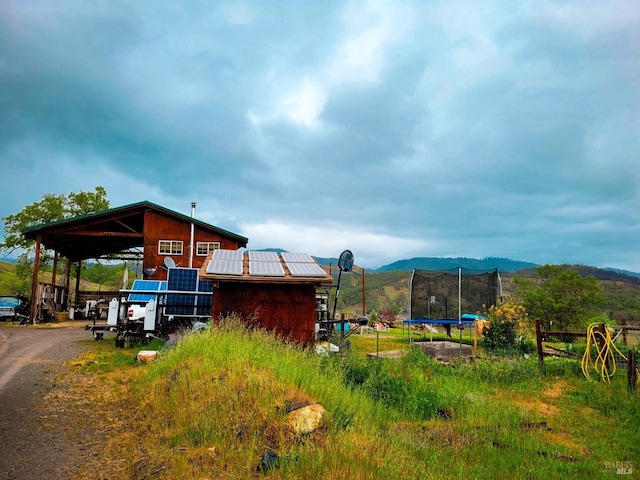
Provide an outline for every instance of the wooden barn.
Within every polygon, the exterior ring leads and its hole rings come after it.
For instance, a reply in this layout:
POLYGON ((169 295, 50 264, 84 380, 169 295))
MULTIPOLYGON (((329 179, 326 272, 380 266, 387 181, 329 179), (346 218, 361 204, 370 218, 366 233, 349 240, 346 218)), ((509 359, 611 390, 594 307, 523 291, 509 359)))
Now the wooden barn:
MULTIPOLYGON (((57 296, 56 307, 61 310, 65 309, 69 289, 70 265, 84 260, 108 257, 141 259, 145 279, 165 280, 167 276, 167 265, 200 268, 214 249, 237 249, 246 246, 249 239, 195 219, 195 203, 192 204, 191 216, 181 214, 147 201, 141 202, 27 228, 23 232, 23 236, 36 242, 36 255, 32 291, 32 318, 37 303, 41 300, 36 293, 41 289, 37 282, 40 247, 55 251, 54 266, 60 256, 67 258, 66 284, 58 296, 59 288, 56 284, 55 272, 51 283, 57 296)), ((77 293, 79 281, 78 275, 76 286, 77 293)))
POLYGON ((207 259, 200 271, 200 278, 213 281, 214 290, 212 312, 213 321, 234 314, 239 315, 244 322, 273 331, 280 337, 293 340, 304 345, 312 345, 315 339, 316 301, 316 289, 332 285, 332 277, 310 256, 304 253, 253 251, 247 252, 223 250, 216 250, 207 259))

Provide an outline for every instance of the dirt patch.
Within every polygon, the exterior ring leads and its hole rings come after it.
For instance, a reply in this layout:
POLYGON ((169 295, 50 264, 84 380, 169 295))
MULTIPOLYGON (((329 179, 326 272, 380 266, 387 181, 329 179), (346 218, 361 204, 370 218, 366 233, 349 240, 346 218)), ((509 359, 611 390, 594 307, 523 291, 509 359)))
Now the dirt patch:
POLYGON ((72 323, 14 327, 5 324, 0 329, 0 372, 4 385, 0 392, 0 438, 4 439, 0 458, 0 480, 19 479, 81 479, 126 478, 106 471, 103 454, 113 420, 100 392, 107 394, 108 390, 97 384, 94 376, 81 374, 71 363, 86 351, 91 338, 81 325, 72 323))
POLYGON ((522 401, 519 402, 523 409, 534 413, 544 418, 549 418, 558 414, 560 411, 556 406, 540 401, 522 401))

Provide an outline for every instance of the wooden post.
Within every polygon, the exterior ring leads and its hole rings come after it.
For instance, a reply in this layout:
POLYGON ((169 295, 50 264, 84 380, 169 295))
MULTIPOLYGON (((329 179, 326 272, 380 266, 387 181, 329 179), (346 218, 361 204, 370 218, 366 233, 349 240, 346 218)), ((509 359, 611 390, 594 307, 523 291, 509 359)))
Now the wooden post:
POLYGON ((637 383, 637 367, 636 354, 635 350, 628 350, 628 368, 627 372, 628 380, 628 392, 635 392, 637 383))
POLYGON ((74 303, 78 305, 78 296, 80 289, 80 282, 81 274, 82 262, 83 261, 79 260, 76 267, 76 277, 75 286, 74 303))
POLYGON ((362 315, 366 317, 366 305, 365 284, 365 270, 363 267, 362 272, 362 315))
MULTIPOLYGON (((51 284, 54 286, 54 296, 55 294, 55 289, 57 277, 57 272, 58 256, 58 252, 54 251, 53 265, 52 276, 51 284)), ((54 301, 55 303, 55 299, 54 297, 54 301)))
POLYGON ((65 311, 66 310, 70 301, 70 286, 71 264, 71 260, 67 259, 65 267, 65 275, 66 279, 65 283, 65 287, 67 291, 67 295, 66 300, 64 307, 65 311))
POLYGON ((621 319, 622 333, 623 338, 623 342, 625 346, 628 346, 627 339, 626 320, 627 319, 621 319))
POLYGON ((474 322, 473 326, 474 330, 473 345, 473 355, 477 355, 478 334, 478 321, 477 318, 474 322))
POLYGON ((542 344, 542 338, 541 323, 539 319, 536 319, 535 323, 536 337, 537 349, 539 366, 542 367, 544 366, 544 362, 542 344))
POLYGON ((30 314, 30 319, 33 324, 37 323, 36 322, 36 316, 37 308, 39 303, 39 299, 37 298, 38 288, 39 269, 40 255, 41 237, 39 234, 36 238, 35 249, 35 254, 33 272, 32 282, 30 314))

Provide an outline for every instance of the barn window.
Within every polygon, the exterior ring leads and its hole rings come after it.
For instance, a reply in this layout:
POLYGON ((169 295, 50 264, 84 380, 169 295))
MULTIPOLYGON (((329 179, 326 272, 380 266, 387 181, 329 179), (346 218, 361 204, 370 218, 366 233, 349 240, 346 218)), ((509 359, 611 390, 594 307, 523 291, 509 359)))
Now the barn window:
POLYGON ((215 250, 220 248, 220 242, 197 242, 196 251, 198 256, 205 256, 211 252, 215 250))
POLYGON ((182 255, 183 251, 183 241, 164 240, 160 240, 158 247, 158 253, 162 255, 182 255))

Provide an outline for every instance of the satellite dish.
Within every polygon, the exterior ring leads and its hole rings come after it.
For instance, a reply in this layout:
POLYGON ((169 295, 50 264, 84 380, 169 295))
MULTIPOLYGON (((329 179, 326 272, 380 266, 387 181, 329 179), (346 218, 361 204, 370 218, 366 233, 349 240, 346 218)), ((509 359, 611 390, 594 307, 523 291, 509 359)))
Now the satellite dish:
POLYGON ((354 259, 352 252, 350 250, 346 250, 341 253, 338 262, 338 266, 341 271, 345 271, 347 272, 352 270, 354 259))
POLYGON ((165 257, 164 262, 164 263, 167 268, 175 268, 176 266, 176 264, 174 260, 170 257, 165 257))
POLYGON ((144 268, 144 273, 148 276, 153 276, 156 272, 156 268, 154 267, 144 268))

